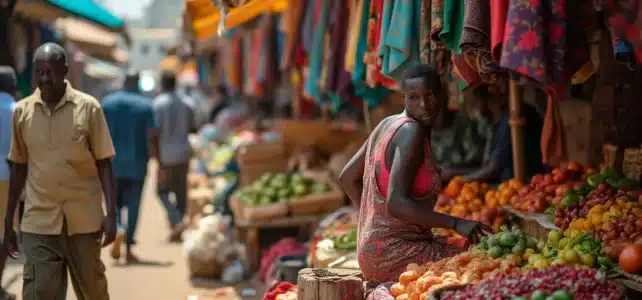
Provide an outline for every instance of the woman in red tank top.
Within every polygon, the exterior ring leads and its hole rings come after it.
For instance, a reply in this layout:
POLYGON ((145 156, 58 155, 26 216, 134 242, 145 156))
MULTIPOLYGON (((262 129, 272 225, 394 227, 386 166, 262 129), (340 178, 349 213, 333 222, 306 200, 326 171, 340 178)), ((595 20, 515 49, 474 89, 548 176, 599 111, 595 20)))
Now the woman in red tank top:
POLYGON ((438 166, 434 163, 429 143, 431 130, 447 97, 437 72, 428 65, 418 64, 408 68, 401 83, 405 102, 405 112, 389 117, 382 121, 372 133, 367 141, 345 167, 340 176, 340 182, 355 205, 360 207, 357 254, 360 267, 366 280, 376 283, 395 281, 409 263, 421 264, 454 255, 463 250, 446 244, 444 240, 432 235, 431 228, 442 228, 453 229, 475 243, 487 232, 492 232, 491 228, 478 222, 453 217, 435 212, 434 207, 441 185, 438 166))

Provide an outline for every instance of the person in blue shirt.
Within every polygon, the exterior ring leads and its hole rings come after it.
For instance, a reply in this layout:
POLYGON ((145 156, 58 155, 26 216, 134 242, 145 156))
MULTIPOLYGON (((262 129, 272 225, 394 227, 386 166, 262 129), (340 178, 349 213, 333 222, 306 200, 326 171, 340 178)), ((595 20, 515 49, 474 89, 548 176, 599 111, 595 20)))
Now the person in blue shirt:
MULTIPOLYGON (((499 183, 514 177, 514 173, 511 131, 509 121, 508 101, 505 96, 491 94, 486 88, 481 87, 476 90, 476 95, 481 105, 483 112, 492 122, 492 134, 488 144, 484 162, 481 166, 474 168, 442 169, 442 179, 447 181, 456 176, 460 176, 466 181, 482 181, 490 183, 499 183)), ((545 166, 542 161, 540 142, 542 132, 543 120, 535 108, 528 104, 523 104, 522 111, 525 122, 523 127, 526 175, 527 179, 536 174, 545 172, 545 166)))
MULTIPOLYGON (((7 158, 10 149, 13 112, 15 105, 15 96, 17 81, 14 69, 8 66, 0 66, 0 156, 3 156, 0 160, 0 218, 4 218, 6 213, 8 197, 10 170, 7 158)), ((7 253, 4 251, 0 251, 0 280, 2 277, 7 259, 7 253)), ((0 300, 9 299, 15 299, 15 295, 10 294, 0 287, 0 300)), ((4 222, 0 226, 1 235, 4 231, 4 222)))
POLYGON ((125 238, 126 246, 126 263, 135 263, 139 261, 132 251, 131 247, 135 242, 134 238, 138 220, 143 187, 147 172, 149 157, 158 157, 158 149, 156 129, 157 125, 151 100, 143 96, 139 91, 139 73, 131 69, 126 76, 123 90, 107 95, 102 102, 103 110, 116 151, 116 155, 113 159, 113 167, 116 180, 117 196, 118 224, 121 229, 112 247, 111 256, 115 259, 120 259, 121 244, 125 238), (122 231, 122 209, 127 208, 127 222, 124 235, 122 231))

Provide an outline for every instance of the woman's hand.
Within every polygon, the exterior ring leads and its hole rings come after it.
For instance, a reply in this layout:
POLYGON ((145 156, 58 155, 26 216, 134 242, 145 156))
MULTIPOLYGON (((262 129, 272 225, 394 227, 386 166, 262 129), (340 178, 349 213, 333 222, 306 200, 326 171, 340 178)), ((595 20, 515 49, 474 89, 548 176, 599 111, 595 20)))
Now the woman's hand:
POLYGON ((490 233, 494 233, 494 231, 491 227, 484 224, 480 222, 470 220, 462 219, 457 219, 455 227, 455 231, 469 240, 471 244, 478 244, 481 238, 481 237, 485 236, 490 233))

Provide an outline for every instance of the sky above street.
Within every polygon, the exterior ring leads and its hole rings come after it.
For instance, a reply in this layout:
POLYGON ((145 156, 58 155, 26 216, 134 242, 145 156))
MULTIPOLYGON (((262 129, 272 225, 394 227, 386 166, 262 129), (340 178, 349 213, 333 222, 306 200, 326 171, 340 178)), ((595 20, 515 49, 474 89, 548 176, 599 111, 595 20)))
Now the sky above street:
POLYGON ((102 0, 103 5, 105 5, 110 11, 119 16, 128 18, 132 19, 142 17, 143 10, 152 0, 102 0))

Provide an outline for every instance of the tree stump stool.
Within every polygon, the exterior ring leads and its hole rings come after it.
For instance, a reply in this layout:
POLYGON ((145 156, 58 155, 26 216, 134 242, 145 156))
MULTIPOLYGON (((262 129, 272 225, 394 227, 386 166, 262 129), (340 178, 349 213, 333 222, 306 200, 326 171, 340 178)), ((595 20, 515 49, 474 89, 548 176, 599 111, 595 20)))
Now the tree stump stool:
POLYGON ((332 269, 308 268, 300 271, 298 275, 298 299, 303 300, 362 300, 364 296, 364 287, 361 273, 360 271, 341 269, 332 269))

